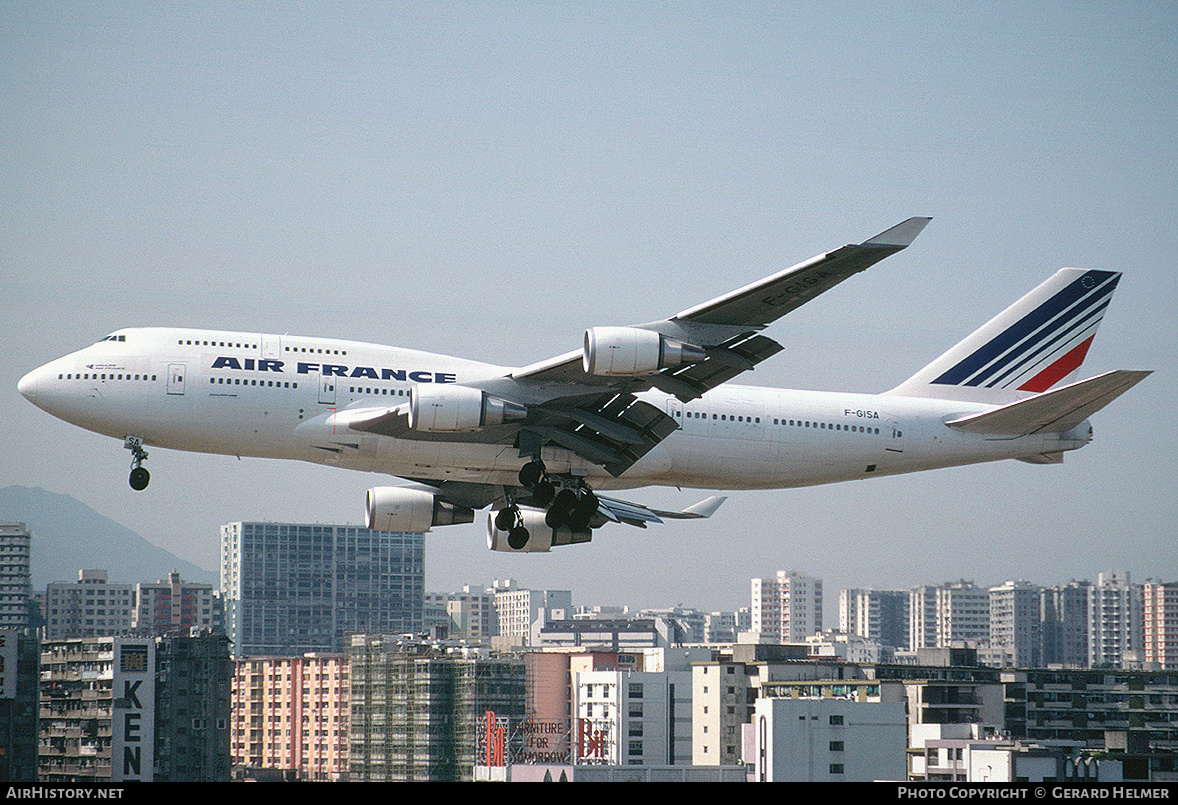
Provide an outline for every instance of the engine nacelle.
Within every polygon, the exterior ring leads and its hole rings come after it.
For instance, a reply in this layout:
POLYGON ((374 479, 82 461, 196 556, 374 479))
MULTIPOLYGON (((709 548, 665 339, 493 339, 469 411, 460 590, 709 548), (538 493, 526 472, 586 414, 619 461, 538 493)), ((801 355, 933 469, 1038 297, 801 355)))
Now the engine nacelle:
POLYGON ((585 332, 583 352, 583 367, 586 374, 604 376, 640 376, 654 374, 664 369, 701 361, 707 357, 702 348, 680 342, 653 331, 628 327, 593 327, 585 332))
POLYGON ((527 411, 524 406, 491 396, 480 390, 460 385, 422 384, 412 388, 410 393, 409 426, 415 430, 427 432, 462 432, 475 431, 487 426, 526 419, 527 411))
POLYGON ((488 546, 490 550, 515 553, 532 552, 547 552, 554 546, 591 542, 591 530, 573 532, 565 526, 554 530, 545 524, 545 512, 527 507, 520 507, 521 520, 530 535, 527 543, 520 549, 512 548, 508 543, 508 532, 497 529, 495 525, 495 510, 489 513, 487 523, 488 546))
POLYGON ((368 490, 366 497, 366 520, 368 529, 385 531, 419 533, 427 532, 434 526, 474 522, 474 509, 452 505, 439 500, 428 491, 401 487, 377 487, 368 490))

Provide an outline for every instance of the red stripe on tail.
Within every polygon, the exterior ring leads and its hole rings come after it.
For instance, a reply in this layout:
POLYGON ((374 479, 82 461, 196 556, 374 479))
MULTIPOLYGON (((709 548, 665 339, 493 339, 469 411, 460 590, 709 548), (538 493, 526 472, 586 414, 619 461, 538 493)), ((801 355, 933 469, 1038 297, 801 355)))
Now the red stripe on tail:
POLYGON ((1094 338, 1094 334, 1022 385, 1019 390, 1029 391, 1039 393, 1047 390, 1081 365, 1094 338))

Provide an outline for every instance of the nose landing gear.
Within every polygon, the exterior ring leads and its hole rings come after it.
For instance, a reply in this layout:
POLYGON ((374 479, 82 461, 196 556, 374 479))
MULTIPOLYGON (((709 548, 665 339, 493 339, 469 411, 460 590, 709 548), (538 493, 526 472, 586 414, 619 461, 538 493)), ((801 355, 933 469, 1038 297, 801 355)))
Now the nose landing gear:
POLYGON ((142 467, 142 463, 148 456, 147 452, 143 447, 143 440, 139 437, 129 436, 125 438, 124 447, 132 452, 132 467, 129 478, 131 488, 140 492, 148 486, 150 479, 150 474, 146 468, 142 467))

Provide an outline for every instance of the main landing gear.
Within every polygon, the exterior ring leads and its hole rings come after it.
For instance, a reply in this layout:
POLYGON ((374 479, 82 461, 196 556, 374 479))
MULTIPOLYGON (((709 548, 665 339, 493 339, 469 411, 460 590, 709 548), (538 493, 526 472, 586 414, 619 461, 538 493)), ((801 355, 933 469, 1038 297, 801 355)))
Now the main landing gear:
MULTIPOLYGON (((593 517, 598 511, 599 502, 592 490, 579 478, 562 478, 555 481, 548 475, 541 460, 534 460, 524 465, 519 474, 520 484, 531 492, 529 504, 542 509, 546 507, 545 524, 554 531, 565 526, 575 532, 588 530, 593 517)), ((495 518, 496 529, 508 532, 508 545, 517 551, 526 546, 531 534, 523 524, 518 505, 509 499, 509 505, 499 511, 495 518)))
POLYGON ((143 439, 138 437, 129 436, 125 438, 124 447, 132 452, 133 456, 129 481, 131 488, 140 492, 148 486, 150 479, 150 473, 142 465, 148 456, 147 452, 143 447, 143 439))

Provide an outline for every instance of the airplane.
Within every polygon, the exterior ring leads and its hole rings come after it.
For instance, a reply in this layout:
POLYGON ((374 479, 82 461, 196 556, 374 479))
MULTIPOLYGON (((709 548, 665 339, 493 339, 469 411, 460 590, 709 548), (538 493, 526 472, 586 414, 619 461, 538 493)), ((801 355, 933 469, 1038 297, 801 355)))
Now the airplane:
POLYGON ((912 243, 931 219, 915 216, 859 244, 835 249, 660 321, 628 326, 596 326, 585 331, 582 348, 528 366, 508 367, 396 347, 327 338, 160 327, 122 329, 28 373, 18 382, 19 393, 50 414, 88 430, 121 440, 133 456, 129 484, 140 491, 149 483, 146 448, 298 460, 399 477, 409 484, 368 489, 365 504, 368 528, 422 533, 436 526, 474 522, 475 512, 486 508, 488 547, 499 552, 538 552, 591 541, 593 532, 611 522, 634 525, 710 517, 727 498, 715 495, 681 511, 661 511, 603 493, 654 485, 720 490, 793 488, 1006 459, 1051 465, 1093 440, 1088 418, 1151 373, 1115 370, 1073 382, 1121 276, 1118 272, 1064 268, 910 378, 879 395, 802 391, 728 384, 784 348, 761 332, 772 322, 912 243))

